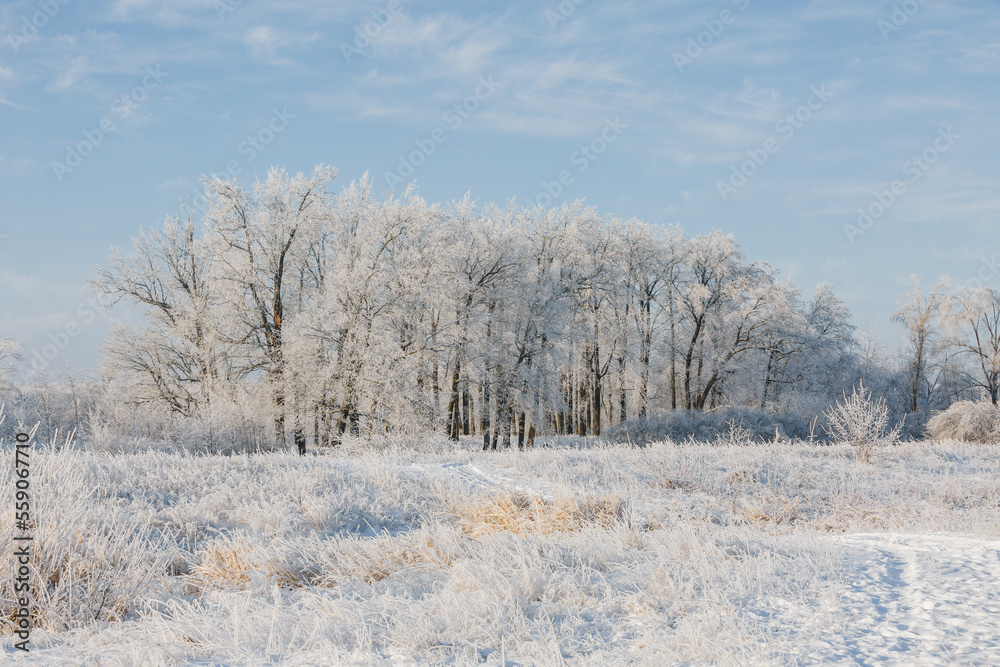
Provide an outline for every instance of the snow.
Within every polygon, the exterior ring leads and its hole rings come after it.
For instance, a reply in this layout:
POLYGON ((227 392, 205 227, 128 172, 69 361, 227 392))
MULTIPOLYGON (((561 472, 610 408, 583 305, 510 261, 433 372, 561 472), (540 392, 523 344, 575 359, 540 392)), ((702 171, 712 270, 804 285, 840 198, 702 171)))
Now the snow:
MULTIPOLYGON (((13 664, 199 665, 276 664, 574 664, 1000 664, 1000 448, 959 443, 908 443, 882 450, 873 465, 860 465, 850 448, 806 445, 714 446, 659 444, 645 448, 578 446, 484 453, 467 441, 459 446, 321 455, 190 456, 155 452, 120 455, 74 450, 36 452, 32 482, 42 508, 37 536, 96 566, 78 576, 112 577, 122 591, 141 589, 121 619, 94 618, 78 589, 71 609, 56 594, 32 638, 34 650, 24 657, 5 640, 1 661, 13 664), (120 527, 114 546, 130 560, 110 563, 98 537, 100 526, 120 527)), ((0 477, 0 494, 9 492, 10 475, 0 477)), ((0 538, 9 539, 10 524, 1 523, 0 538)))
POLYGON ((885 534, 862 534, 836 538, 834 547, 841 551, 848 562, 847 579, 842 594, 841 613, 825 634, 816 640, 803 657, 810 661, 841 662, 854 661, 859 664, 966 665, 998 665, 1000 659, 1000 541, 958 535, 889 533, 885 534))

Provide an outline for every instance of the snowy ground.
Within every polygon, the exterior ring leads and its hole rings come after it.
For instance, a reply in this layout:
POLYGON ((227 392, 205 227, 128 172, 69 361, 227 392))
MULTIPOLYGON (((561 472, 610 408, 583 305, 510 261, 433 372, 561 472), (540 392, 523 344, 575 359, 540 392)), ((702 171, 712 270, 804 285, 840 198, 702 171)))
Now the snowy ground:
POLYGON ((857 662, 863 664, 883 664, 887 662, 933 665, 1000 665, 1000 541, 949 535, 864 534, 837 539, 847 555, 849 579, 844 587, 842 607, 846 613, 802 656, 809 661, 857 662))
MULTIPOLYGON (((159 453, 118 456, 77 451, 39 452, 32 461, 39 577, 45 583, 30 656, 19 655, 5 638, 3 660, 15 664, 506 664, 805 664, 998 665, 1000 656, 1000 447, 909 442, 884 452, 873 466, 860 465, 846 448, 803 445, 547 448, 486 454, 465 443, 461 447, 312 456, 267 455, 205 458, 159 453)), ((12 495, 10 470, 2 470, 1 497, 12 495)), ((9 545, 12 527, 4 512, 0 538, 9 545)), ((10 582, 2 582, 4 608, 10 609, 10 582)))

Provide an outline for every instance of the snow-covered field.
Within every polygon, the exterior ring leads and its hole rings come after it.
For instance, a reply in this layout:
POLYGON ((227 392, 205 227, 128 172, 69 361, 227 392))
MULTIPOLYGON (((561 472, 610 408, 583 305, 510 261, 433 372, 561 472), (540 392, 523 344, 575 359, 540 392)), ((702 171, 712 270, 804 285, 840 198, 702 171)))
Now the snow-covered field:
MULTIPOLYGON (((194 456, 153 452, 119 456, 77 450, 34 453, 31 467, 40 608, 29 656, 13 650, 6 624, 2 661, 14 664, 122 665, 215 664, 594 664, 1000 664, 1000 447, 908 442, 881 452, 874 465, 861 465, 846 447, 780 444, 755 446, 541 447, 524 452, 481 453, 467 441, 460 446, 313 455, 194 456)), ((0 498, 13 498, 12 453, 5 448, 0 498)), ((12 545, 11 512, 3 510, 0 540, 12 545)), ((5 617, 13 608, 9 576, 1 584, 5 617)))

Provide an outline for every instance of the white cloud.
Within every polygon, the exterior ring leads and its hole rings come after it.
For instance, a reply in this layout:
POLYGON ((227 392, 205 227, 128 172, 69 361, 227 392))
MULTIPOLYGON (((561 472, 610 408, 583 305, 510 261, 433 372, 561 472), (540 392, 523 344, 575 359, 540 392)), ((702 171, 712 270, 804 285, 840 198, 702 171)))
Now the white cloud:
POLYGON ((64 70, 46 87, 49 92, 61 92, 73 87, 82 79, 85 77, 90 70, 88 60, 86 56, 80 56, 71 60, 64 70))
POLYGON ((274 57, 279 40, 277 35, 274 29, 268 26, 258 26, 244 33, 242 40, 243 44, 248 47, 253 54, 259 58, 264 59, 270 59, 274 57))
POLYGON ((24 111, 29 112, 34 110, 31 107, 2 97, 0 97, 0 105, 6 106, 20 111, 24 111))

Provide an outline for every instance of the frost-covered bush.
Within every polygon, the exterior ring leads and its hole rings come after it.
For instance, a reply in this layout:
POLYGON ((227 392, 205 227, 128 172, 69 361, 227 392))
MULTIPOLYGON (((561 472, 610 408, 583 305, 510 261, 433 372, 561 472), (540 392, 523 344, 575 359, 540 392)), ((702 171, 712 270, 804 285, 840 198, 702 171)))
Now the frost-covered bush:
POLYGON ((931 418, 927 425, 928 432, 934 440, 952 439, 978 443, 1000 442, 1000 409, 989 402, 960 401, 952 405, 945 411, 931 418))
POLYGON ((339 445, 331 448, 321 448, 325 451, 349 455, 372 453, 377 454, 397 454, 401 452, 415 452, 433 454, 449 453, 462 448, 459 444, 440 434, 430 433, 419 435, 391 431, 389 432, 359 435, 343 434, 339 445))
POLYGON ((809 439, 809 421, 798 415, 776 415, 768 412, 743 408, 728 408, 707 412, 682 410, 667 413, 654 419, 633 419, 607 429, 604 436, 611 442, 618 443, 646 444, 665 441, 680 442, 690 440, 701 442, 731 442, 735 441, 764 442, 785 439, 809 439))
POLYGON ((270 409, 270 396, 261 391, 238 390, 228 393, 219 392, 211 396, 206 404, 186 415, 168 410, 154 404, 138 404, 129 398, 128 392, 120 386, 108 385, 104 390, 80 433, 88 448, 117 453, 159 449, 206 453, 240 453, 270 449, 273 443, 273 415, 270 409))
POLYGON ((881 446, 898 443, 903 425, 899 424, 890 429, 890 410, 883 399, 874 400, 869 389, 861 382, 848 397, 827 412, 828 431, 836 440, 850 444, 856 449, 860 462, 869 463, 873 452, 881 446))

